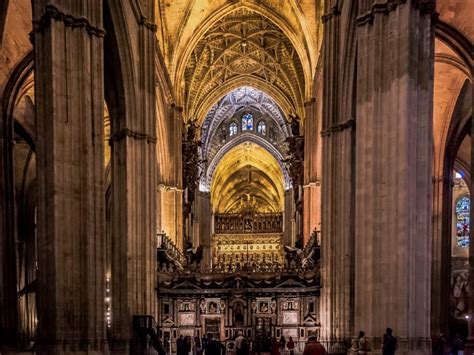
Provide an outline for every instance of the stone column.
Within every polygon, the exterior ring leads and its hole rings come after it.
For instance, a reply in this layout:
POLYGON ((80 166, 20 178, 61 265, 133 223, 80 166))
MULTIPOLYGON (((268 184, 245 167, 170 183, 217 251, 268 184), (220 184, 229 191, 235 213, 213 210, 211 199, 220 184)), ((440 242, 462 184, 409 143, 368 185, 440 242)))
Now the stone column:
POLYGON ((103 118, 104 107, 102 1, 74 2, 63 0, 38 0, 33 3, 34 29, 36 117, 37 121, 38 211, 38 354, 80 353, 101 353, 106 351, 104 312, 104 289, 105 277, 104 248, 105 240, 103 118))
POLYGON ((111 115, 112 137, 113 210, 112 217, 113 233, 112 256, 112 320, 110 348, 113 354, 128 354, 137 352, 132 325, 132 315, 150 315, 156 317, 156 277, 157 187, 157 128, 155 70, 155 61, 156 25, 154 25, 154 9, 151 1, 142 1, 136 2, 142 15, 138 16, 128 1, 113 0, 109 2, 115 29, 118 33, 120 53, 125 53, 121 59, 127 66, 121 67, 125 96, 121 98, 124 110, 111 115), (126 21, 119 16, 122 10, 127 17, 126 21), (124 26, 128 35, 122 38, 124 26), (129 35, 133 41, 133 46, 127 41, 129 35))
POLYGON ((452 181, 444 167, 444 163, 434 158, 433 176, 432 180, 433 194, 432 202, 433 214, 432 252, 431 271, 431 334, 432 338, 438 337, 441 332, 445 333, 449 318, 450 309, 449 302, 450 289, 445 285, 450 285, 452 220, 450 216, 452 212, 452 181))
POLYGON ((432 125, 433 91, 434 33, 430 17, 435 5, 432 1, 408 0, 404 1, 361 1, 359 5, 357 21, 358 54, 357 63, 356 165, 355 248, 355 330, 364 330, 374 349, 380 349, 383 334, 386 327, 391 327, 398 338, 398 354, 427 354, 431 352, 430 339, 430 297, 432 210, 432 184, 433 136, 432 125))
MULTIPOLYGON (((472 236, 473 225, 474 209, 472 206, 472 202, 474 194, 474 139, 472 139, 474 131, 474 119, 471 114, 471 159, 470 174, 471 178, 470 195, 471 199, 470 222, 470 231, 471 233, 469 247, 469 281, 470 285, 474 285, 474 242, 472 236)), ((473 290, 471 289, 471 294, 469 298, 468 313, 469 318, 468 321, 468 337, 466 343, 465 350, 465 354, 470 355, 474 354, 474 297, 472 296, 473 290)))
MULTIPOLYGON (((321 241, 321 270, 322 284, 320 310, 321 318, 321 339, 330 354, 345 354, 347 345, 353 332, 354 257, 353 253, 354 243, 354 158, 354 115, 352 102, 353 98, 353 75, 350 69, 354 60, 351 49, 353 29, 345 27, 350 24, 351 8, 345 9, 343 19, 341 14, 344 9, 339 8, 336 1, 327 1, 325 5, 324 26, 323 59, 322 130, 322 192, 321 241), (345 47, 341 48, 341 35, 346 35, 345 47)), ((342 2, 342 6, 349 6, 352 2, 342 2)))
POLYGON ((158 191, 157 195, 158 199, 158 207, 159 213, 157 217, 157 229, 159 232, 164 231, 180 250, 183 250, 183 240, 182 235, 183 227, 181 222, 183 213, 182 205, 183 197, 183 190, 173 186, 172 187, 161 184, 158 187, 158 191))
POLYGON ((322 93, 321 67, 318 67, 316 78, 313 84, 318 95, 318 99, 314 98, 305 104, 305 120, 304 131, 305 141, 304 182, 304 192, 303 196, 304 200, 304 211, 303 215, 304 219, 303 232, 305 245, 314 230, 320 230, 321 226, 321 176, 322 142, 320 135, 322 124, 322 113, 321 109, 322 93))
POLYGON ((284 221, 283 234, 284 244, 294 247, 295 246, 296 238, 295 212, 294 202, 293 189, 285 190, 284 201, 284 210, 283 215, 284 221))
MULTIPOLYGON (((167 104, 159 110, 157 121, 157 128, 158 140, 157 145, 158 195, 157 216, 158 232, 164 231, 181 251, 183 248, 183 198, 182 175, 182 149, 181 145, 182 139, 182 109, 172 104, 167 104)), ((165 94, 162 92, 157 92, 158 99, 165 94)), ((162 83, 160 88, 165 84, 162 83)))
POLYGON ((211 241, 212 233, 211 231, 213 214, 210 199, 210 193, 206 192, 198 191, 196 196, 195 209, 195 215, 197 218, 197 228, 196 233, 198 237, 198 243, 203 249, 203 259, 201 263, 202 268, 205 269, 210 268, 211 264, 211 241))

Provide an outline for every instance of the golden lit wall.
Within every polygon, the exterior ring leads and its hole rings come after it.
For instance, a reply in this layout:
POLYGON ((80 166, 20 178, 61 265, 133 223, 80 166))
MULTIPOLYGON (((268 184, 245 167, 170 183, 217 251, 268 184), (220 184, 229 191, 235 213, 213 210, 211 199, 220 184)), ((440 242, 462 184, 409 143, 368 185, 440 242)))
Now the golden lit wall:
POLYGON ((238 213, 242 208, 251 207, 260 212, 282 212, 284 203, 284 178, 279 163, 267 150, 256 144, 251 142, 244 142, 231 149, 222 159, 217 166, 212 179, 211 188, 211 201, 214 213, 238 213))

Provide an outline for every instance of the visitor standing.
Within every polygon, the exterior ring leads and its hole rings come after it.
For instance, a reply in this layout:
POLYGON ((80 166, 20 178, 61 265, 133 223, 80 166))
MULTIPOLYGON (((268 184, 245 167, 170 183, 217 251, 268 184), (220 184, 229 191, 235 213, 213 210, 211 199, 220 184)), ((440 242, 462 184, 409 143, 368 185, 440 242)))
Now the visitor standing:
POLYGON ((183 336, 184 335, 180 335, 176 342, 177 348, 177 355, 188 355, 188 353, 186 351, 186 345, 185 340, 183 336))
POLYGON ((305 346, 303 353, 303 355, 325 355, 327 354, 326 350, 322 344, 317 340, 317 336, 316 332, 312 331, 310 331, 308 335, 308 341, 305 346))
POLYGON ((371 350, 368 341, 365 337, 365 333, 364 331, 360 331, 359 333, 358 344, 358 348, 357 350, 359 354, 368 354, 371 350))
POLYGON ((397 347, 397 339, 393 334, 392 335, 393 331, 391 328, 386 328, 386 332, 383 336, 383 346, 382 344, 383 355, 394 355, 397 347))
POLYGON ((289 351, 290 355, 294 355, 294 352, 295 344, 291 336, 290 336, 288 341, 287 343, 287 347, 289 351))
POLYGON ((213 334, 208 332, 207 336, 208 340, 206 345, 204 348, 204 354, 207 355, 221 355, 225 354, 225 348, 219 341, 215 340, 213 334))
POLYGON ((285 348, 286 344, 286 341, 283 335, 280 338, 279 343, 279 347, 280 355, 284 355, 285 348))
POLYGON ((194 355, 202 355, 203 351, 203 349, 200 338, 199 337, 195 337, 194 342, 194 355))
POLYGON ((245 339, 242 332, 240 331, 239 330, 237 338, 235 340, 235 350, 237 355, 247 355, 243 353, 248 353, 248 349, 247 351, 243 351, 245 350, 242 345, 245 345, 245 339))
POLYGON ((271 355, 280 355, 279 345, 279 341, 277 340, 276 336, 273 336, 271 343, 271 355))

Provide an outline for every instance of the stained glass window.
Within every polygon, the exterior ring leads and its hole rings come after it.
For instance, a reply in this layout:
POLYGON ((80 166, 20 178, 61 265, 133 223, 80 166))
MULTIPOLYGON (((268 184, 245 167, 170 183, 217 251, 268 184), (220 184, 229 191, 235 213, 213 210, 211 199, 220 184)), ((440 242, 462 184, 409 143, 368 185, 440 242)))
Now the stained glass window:
POLYGON ((258 124, 257 128, 257 132, 263 135, 266 135, 266 125, 264 121, 260 121, 258 124))
POLYGON ((253 116, 251 113, 247 113, 242 116, 242 131, 249 130, 253 130, 253 116))
POLYGON ((470 226, 469 228, 470 214, 470 197, 464 196, 457 200, 455 207, 456 229, 456 236, 457 246, 462 248, 466 248, 469 246, 470 226))
POLYGON ((233 136, 233 135, 237 134, 237 124, 234 122, 229 125, 229 136, 233 136))

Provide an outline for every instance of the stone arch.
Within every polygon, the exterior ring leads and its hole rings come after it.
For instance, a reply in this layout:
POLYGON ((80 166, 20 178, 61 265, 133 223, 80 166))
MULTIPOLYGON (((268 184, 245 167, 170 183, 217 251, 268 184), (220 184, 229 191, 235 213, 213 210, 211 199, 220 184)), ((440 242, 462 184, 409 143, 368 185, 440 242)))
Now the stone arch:
POLYGON ((5 28, 7 13, 8 12, 9 0, 5 0, 1 3, 0 4, 0 46, 3 41, 3 37, 5 28))
POLYGON ((451 47, 461 59, 466 68, 470 68, 472 60, 472 52, 471 48, 472 46, 469 40, 461 33, 457 29, 446 23, 438 19, 435 26, 435 34, 437 38, 441 40, 451 47))
POLYGON ((17 281, 20 270, 18 270, 16 257, 17 253, 17 237, 21 231, 16 218, 17 200, 20 196, 15 196, 16 186, 18 182, 24 191, 24 202, 25 206, 30 202, 36 202, 32 194, 35 190, 30 187, 37 184, 33 181, 26 185, 27 168, 31 163, 35 148, 35 141, 34 132, 15 119, 15 111, 20 101, 26 94, 25 87, 31 87, 33 68, 33 53, 29 52, 17 65, 6 84, 1 101, 2 133, 1 141, 3 154, 0 158, 0 177, 2 189, 0 193, 0 220, 1 234, 0 243, 2 243, 0 258, 2 269, 10 271, 0 276, 0 282, 4 287, 4 292, 2 308, 7 311, 1 321, 2 333, 0 337, 0 342, 14 346, 21 346, 21 339, 18 333, 20 326, 19 301, 17 291, 17 281), (26 144, 28 151, 24 161, 24 170, 20 176, 15 176, 14 142, 16 136, 20 137, 26 144))
POLYGON ((237 137, 230 141, 219 150, 215 155, 202 176, 200 186, 200 191, 210 191, 211 183, 216 167, 224 156, 235 147, 245 142, 251 142, 260 146, 269 152, 277 161, 284 177, 284 186, 285 190, 291 189, 291 181, 287 170, 283 163, 284 157, 274 146, 262 137, 253 133, 242 133, 237 137))
POLYGON ((311 93, 311 86, 313 71, 310 59, 311 57, 308 44, 303 42, 295 35, 294 30, 286 20, 276 12, 261 2, 247 2, 244 4, 229 3, 223 6, 198 27, 194 32, 194 34, 184 47, 184 51, 180 56, 176 56, 172 66, 176 70, 173 81, 177 89, 176 97, 180 105, 184 100, 182 88, 182 80, 184 80, 184 70, 189 58, 197 43, 209 28, 220 19, 241 7, 254 11, 264 16, 277 25, 290 40, 295 48, 302 62, 304 70, 305 86, 305 97, 309 97, 311 93))
MULTIPOLYGON (((198 109, 197 114, 198 122, 202 122, 204 119, 207 113, 218 100, 236 89, 243 86, 249 86, 264 92, 274 100, 282 110, 283 112, 288 113, 295 110, 292 105, 281 91, 262 80, 256 79, 249 76, 242 76, 231 80, 230 80, 211 93, 203 102, 198 109)), ((300 117, 305 117, 299 111, 300 117)))

